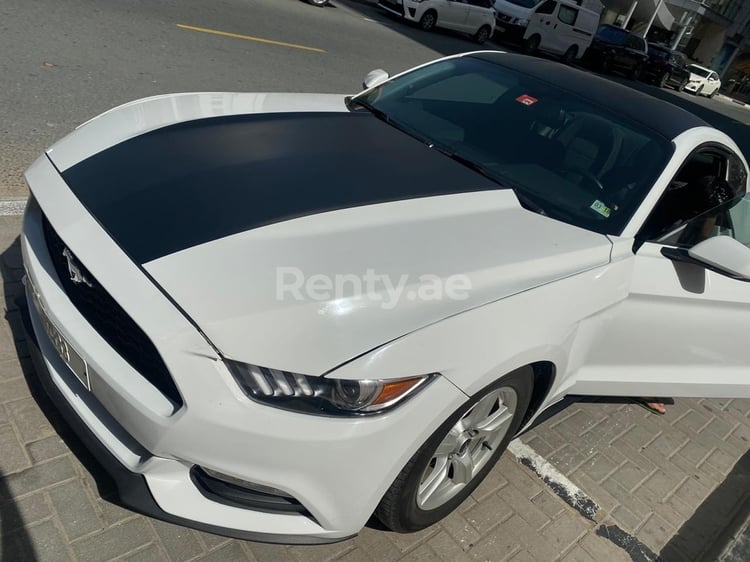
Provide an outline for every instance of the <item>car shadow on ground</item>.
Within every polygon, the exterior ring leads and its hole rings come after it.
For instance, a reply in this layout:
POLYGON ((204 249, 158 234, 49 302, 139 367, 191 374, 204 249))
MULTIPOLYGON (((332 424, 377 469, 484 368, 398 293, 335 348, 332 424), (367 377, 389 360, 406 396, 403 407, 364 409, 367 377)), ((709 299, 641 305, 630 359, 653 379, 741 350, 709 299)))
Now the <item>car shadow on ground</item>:
MULTIPOLYGON (((91 476, 96 485, 98 494, 102 499, 121 506, 117 496, 114 482, 99 464, 95 458, 66 424, 42 386, 37 376, 29 354, 24 327, 24 315, 27 305, 22 280, 24 273, 20 245, 20 238, 16 237, 13 242, 0 256, 0 273, 2 277, 6 312, 5 318, 8 323, 25 380, 32 396, 38 407, 55 431, 91 476)), ((2 555, 1 560, 34 560, 33 548, 28 536, 6 541, 5 524, 9 522, 21 520, 17 510, 0 503, 0 517, 3 527, 2 555), (5 553, 6 545, 13 549, 13 553, 5 553), (31 550, 32 556, 28 555, 31 550)), ((0 498, 9 499, 12 505, 13 500, 8 489, 4 485, 4 480, 0 477, 0 498)), ((26 531, 15 531, 16 535, 26 531)))

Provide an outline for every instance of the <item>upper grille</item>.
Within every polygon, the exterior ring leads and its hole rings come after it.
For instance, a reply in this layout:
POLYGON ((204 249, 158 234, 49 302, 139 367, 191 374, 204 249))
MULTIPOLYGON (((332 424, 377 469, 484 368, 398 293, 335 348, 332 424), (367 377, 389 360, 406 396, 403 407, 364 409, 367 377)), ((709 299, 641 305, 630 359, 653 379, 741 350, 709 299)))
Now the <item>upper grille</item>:
POLYGON ((45 216, 43 220, 44 232, 49 252, 55 269, 64 290, 73 304, 99 334, 114 349, 137 371, 174 403, 178 408, 184 403, 167 368, 157 350, 149 338, 134 321, 97 281, 79 260, 75 258, 80 272, 91 285, 73 282, 64 253, 66 249, 75 257, 55 231, 45 216))

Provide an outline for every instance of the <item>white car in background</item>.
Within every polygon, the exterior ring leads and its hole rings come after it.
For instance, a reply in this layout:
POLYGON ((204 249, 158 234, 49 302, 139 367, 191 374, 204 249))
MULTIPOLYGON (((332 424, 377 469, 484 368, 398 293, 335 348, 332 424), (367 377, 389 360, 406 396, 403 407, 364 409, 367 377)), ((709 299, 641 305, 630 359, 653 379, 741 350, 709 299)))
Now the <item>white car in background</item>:
POLYGON ((750 213, 747 164, 734 141, 689 112, 601 77, 541 58, 485 51, 447 57, 395 76, 372 72, 361 94, 194 93, 163 95, 127 103, 88 121, 39 157, 25 174, 31 192, 20 241, 26 275, 28 345, 38 376, 62 414, 116 482, 123 504, 166 521, 245 539, 289 543, 333 542, 356 534, 373 514, 395 532, 417 531, 440 520, 465 500, 493 467, 511 439, 567 395, 750 397, 750 347, 742 342, 750 314, 750 213))
POLYGON ((690 72, 690 76, 683 90, 688 92, 709 97, 713 97, 717 93, 721 86, 721 82, 718 74, 711 69, 696 64, 692 64, 687 67, 690 72))
POLYGON ((378 5, 390 13, 419 24, 422 29, 427 31, 437 27, 448 29, 472 35, 475 41, 480 44, 485 43, 493 34, 495 27, 495 12, 493 8, 493 0, 379 0, 378 5))

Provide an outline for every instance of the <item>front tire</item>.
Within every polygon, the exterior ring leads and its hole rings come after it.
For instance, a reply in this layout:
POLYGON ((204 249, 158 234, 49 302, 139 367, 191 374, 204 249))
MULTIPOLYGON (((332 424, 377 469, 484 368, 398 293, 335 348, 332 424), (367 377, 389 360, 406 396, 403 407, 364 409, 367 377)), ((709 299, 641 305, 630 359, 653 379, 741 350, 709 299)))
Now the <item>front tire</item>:
POLYGON ((414 532, 432 525, 447 515, 463 502, 487 475, 518 430, 528 408, 533 388, 533 372, 531 367, 526 367, 504 377, 479 392, 463 405, 430 436, 404 467, 382 499, 375 512, 376 517, 391 530, 398 532, 414 532))
POLYGON ((570 65, 574 62, 577 56, 578 52, 578 48, 576 45, 572 45, 567 49, 562 58, 562 62, 565 64, 570 65))
POLYGON ((478 44, 483 45, 489 39, 492 32, 490 26, 482 26, 477 32, 474 36, 474 39, 478 44))
POLYGON ((540 36, 535 34, 528 38, 523 41, 523 49, 526 54, 533 55, 537 53, 541 40, 540 36))
POLYGON ((419 24, 422 30, 427 31, 431 31, 435 27, 437 20, 437 13, 433 10, 429 10, 423 14, 420 20, 419 24))

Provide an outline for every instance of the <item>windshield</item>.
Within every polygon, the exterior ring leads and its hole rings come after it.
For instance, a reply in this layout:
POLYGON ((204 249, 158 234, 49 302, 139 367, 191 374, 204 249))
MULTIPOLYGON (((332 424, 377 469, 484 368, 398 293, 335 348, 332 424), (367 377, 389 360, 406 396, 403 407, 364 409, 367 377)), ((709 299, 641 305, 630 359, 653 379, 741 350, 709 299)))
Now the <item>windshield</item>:
POLYGON ((654 56, 662 60, 668 60, 670 55, 670 51, 661 48, 653 45, 649 43, 648 48, 649 54, 654 56))
POLYGON ((542 1, 540 0, 505 0, 506 2, 523 7, 528 8, 533 8, 542 1))
POLYGON ((462 57, 432 64, 390 81, 351 100, 350 109, 357 111, 369 110, 384 121, 492 179, 502 188, 512 188, 526 208, 574 225, 607 234, 619 234, 651 188, 672 152, 671 142, 645 127, 621 118, 616 110, 594 105, 586 100, 557 86, 491 62, 469 57, 462 57))
POLYGON ((711 71, 699 67, 695 65, 690 65, 688 70, 692 73, 702 77, 706 78, 710 75, 711 71))

